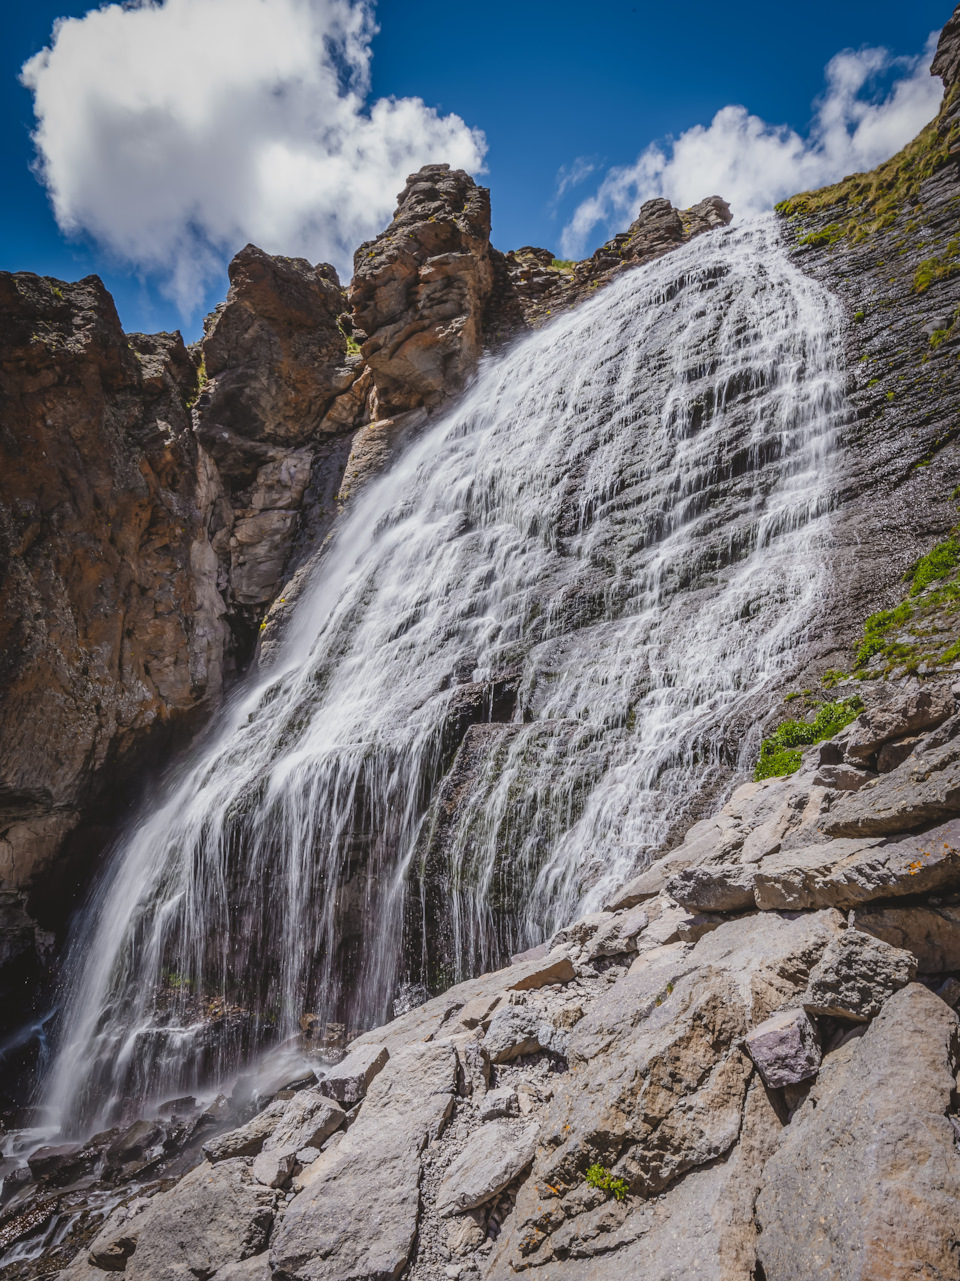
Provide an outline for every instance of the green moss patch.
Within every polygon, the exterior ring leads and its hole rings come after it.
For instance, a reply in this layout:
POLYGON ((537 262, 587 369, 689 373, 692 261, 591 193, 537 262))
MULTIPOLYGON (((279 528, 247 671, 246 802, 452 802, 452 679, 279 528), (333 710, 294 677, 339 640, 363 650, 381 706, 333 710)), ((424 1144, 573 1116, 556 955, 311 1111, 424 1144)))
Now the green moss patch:
POLYGON ((811 721, 789 720, 781 724, 774 733, 763 741, 759 760, 754 773, 755 781, 791 774, 799 768, 802 757, 800 748, 832 738, 856 717, 863 706, 859 698, 853 697, 822 704, 811 721))

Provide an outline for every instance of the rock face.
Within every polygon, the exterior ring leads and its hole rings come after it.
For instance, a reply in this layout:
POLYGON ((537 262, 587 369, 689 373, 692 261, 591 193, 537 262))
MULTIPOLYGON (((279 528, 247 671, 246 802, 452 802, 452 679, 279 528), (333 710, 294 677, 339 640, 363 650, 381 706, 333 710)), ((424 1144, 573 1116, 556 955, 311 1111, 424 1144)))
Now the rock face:
POLYGON ((377 418, 390 418, 407 409, 437 406, 446 394, 458 389, 473 370, 482 351, 484 309, 494 281, 489 245, 490 223, 489 191, 478 187, 467 174, 444 165, 430 165, 408 178, 391 225, 374 241, 362 244, 355 254, 355 273, 350 294, 355 328, 363 335, 361 354, 372 375, 377 418))

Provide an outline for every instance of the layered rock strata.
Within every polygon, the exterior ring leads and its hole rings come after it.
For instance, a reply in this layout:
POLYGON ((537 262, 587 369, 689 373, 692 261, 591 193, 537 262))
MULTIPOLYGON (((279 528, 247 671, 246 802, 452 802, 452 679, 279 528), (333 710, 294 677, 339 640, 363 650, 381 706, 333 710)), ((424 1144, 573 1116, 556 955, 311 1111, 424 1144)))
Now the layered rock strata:
POLYGON ((958 360, 960 292, 956 205, 960 190, 960 122, 957 118, 960 21, 956 13, 943 31, 932 71, 943 79, 945 93, 940 115, 907 148, 870 174, 858 174, 824 190, 798 195, 779 207, 797 267, 817 277, 845 302, 848 320, 845 337, 851 417, 836 455, 840 466, 833 519, 833 596, 825 605, 823 634, 814 639, 820 652, 809 676, 838 664, 838 656, 865 616, 897 599, 903 573, 957 522, 955 497, 958 463, 956 404, 960 391, 958 360))

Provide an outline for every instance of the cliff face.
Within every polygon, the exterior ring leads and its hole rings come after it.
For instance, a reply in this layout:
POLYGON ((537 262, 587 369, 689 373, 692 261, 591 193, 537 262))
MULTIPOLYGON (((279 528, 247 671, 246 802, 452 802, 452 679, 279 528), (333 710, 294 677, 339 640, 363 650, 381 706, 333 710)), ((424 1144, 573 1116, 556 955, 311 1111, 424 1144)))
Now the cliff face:
POLYGON ((957 118, 960 18, 956 12, 942 34, 932 72, 943 77, 945 92, 941 114, 914 142, 871 174, 858 174, 823 190, 798 195, 779 207, 797 266, 823 281, 846 305, 848 322, 845 337, 851 417, 837 453, 842 469, 836 500, 833 560, 835 593, 825 613, 828 625, 812 675, 845 663, 845 648, 867 615, 897 599, 903 573, 956 523, 958 404, 960 393, 960 326, 956 323, 960 297, 956 204, 960 191, 960 122, 957 118))

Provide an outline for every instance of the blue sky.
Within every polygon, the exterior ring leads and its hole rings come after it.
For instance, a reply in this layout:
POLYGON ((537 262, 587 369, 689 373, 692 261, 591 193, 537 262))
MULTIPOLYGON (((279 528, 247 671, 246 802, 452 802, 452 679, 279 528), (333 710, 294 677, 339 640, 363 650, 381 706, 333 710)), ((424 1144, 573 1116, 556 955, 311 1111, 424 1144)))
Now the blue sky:
POLYGON ((734 6, 690 0, 682 6, 618 0, 598 5, 489 0, 482 6, 455 5, 446 0, 379 0, 376 35, 352 0, 181 0, 151 25, 129 12, 69 27, 48 63, 35 69, 33 84, 45 105, 48 171, 69 236, 58 228, 47 191, 31 171, 34 94, 17 80, 22 64, 49 43, 55 19, 87 15, 89 5, 34 0, 5 6, 0 44, 3 148, 2 267, 74 279, 94 271, 105 278, 127 329, 176 328, 195 338, 202 314, 225 292, 224 259, 250 237, 272 251, 330 257, 342 270, 351 247, 386 219, 408 157, 442 159, 445 149, 471 168, 482 162, 493 199, 494 241, 501 249, 531 243, 588 252, 626 221, 640 199, 661 190, 686 204, 716 190, 748 213, 779 195, 836 176, 832 169, 866 167, 931 109, 916 61, 892 62, 875 54, 835 66, 828 103, 843 102, 843 129, 814 104, 826 91, 825 67, 842 49, 886 49, 893 58, 917 59, 952 10, 943 0, 873 0, 801 7, 742 0, 734 6), (329 33, 344 43, 325 74, 313 75, 288 59, 291 46, 329 47, 329 33), (686 134, 730 105, 743 105, 756 121, 729 112, 710 133, 686 134), (312 137, 338 119, 335 165, 312 137), (404 102, 367 118, 370 103, 419 97, 434 114, 404 102), (243 149, 266 112, 272 118, 256 153, 243 149), (902 81, 899 97, 883 113, 863 114, 902 81), (361 96, 345 108, 342 96, 349 75, 361 96), (126 129, 132 94, 138 101, 137 129, 126 129), (687 134, 678 149, 648 145, 687 134), (268 28, 256 25, 273 5, 268 28), (277 32, 272 51, 263 31, 277 32))

